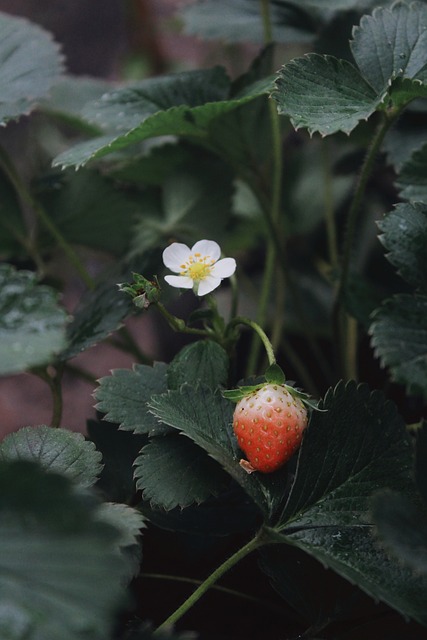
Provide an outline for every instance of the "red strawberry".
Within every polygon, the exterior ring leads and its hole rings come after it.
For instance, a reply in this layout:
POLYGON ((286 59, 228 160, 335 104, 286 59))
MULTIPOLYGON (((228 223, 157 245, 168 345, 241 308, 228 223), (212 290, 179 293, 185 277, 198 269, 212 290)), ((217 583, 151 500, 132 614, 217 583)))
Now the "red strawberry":
POLYGON ((300 445, 308 420, 306 407, 299 397, 294 396, 290 387, 282 384, 267 383, 261 387, 252 391, 239 400, 235 408, 233 419, 233 427, 239 446, 247 456, 248 460, 241 460, 240 464, 249 473, 256 471, 267 473, 275 471, 287 462, 300 445))

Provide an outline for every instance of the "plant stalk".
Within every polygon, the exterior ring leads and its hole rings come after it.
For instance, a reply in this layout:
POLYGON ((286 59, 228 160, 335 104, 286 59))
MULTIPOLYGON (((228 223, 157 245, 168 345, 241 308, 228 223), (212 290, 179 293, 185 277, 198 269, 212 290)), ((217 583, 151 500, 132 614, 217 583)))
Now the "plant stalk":
POLYGON ((261 530, 257 535, 214 570, 184 602, 181 606, 177 609, 157 628, 155 633, 167 630, 175 624, 193 605, 197 603, 202 596, 227 572, 237 564, 241 560, 267 542, 263 538, 263 533, 261 530))
POLYGON ((265 348, 268 360, 270 366, 276 364, 276 360, 273 348, 271 343, 267 335, 260 325, 256 322, 250 319, 240 316, 238 316, 232 320, 228 326, 228 330, 232 329, 235 325, 242 324, 248 326, 253 329, 260 339, 265 348))

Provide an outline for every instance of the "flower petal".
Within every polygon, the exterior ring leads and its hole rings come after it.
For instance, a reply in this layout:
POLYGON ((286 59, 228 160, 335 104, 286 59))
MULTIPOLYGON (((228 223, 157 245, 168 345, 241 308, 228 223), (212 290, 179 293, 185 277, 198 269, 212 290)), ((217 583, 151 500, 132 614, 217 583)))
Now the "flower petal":
POLYGON ((236 267, 236 262, 234 258, 225 258, 220 260, 212 267, 211 274, 212 276, 220 278, 225 278, 229 277, 235 273, 236 267))
POLYGON ((192 248, 191 251, 192 254, 199 253, 203 256, 201 257, 208 256, 214 261, 217 261, 221 255, 221 250, 219 245, 215 241, 205 240, 201 240, 196 242, 192 248))
POLYGON ((180 276, 166 275, 164 278, 167 283, 172 286, 178 288, 189 289, 193 287, 193 281, 190 277, 186 276, 180 276))
POLYGON ((190 254, 190 250, 188 246, 182 243, 171 243, 163 252, 162 256, 164 265, 170 270, 178 273, 182 270, 181 265, 188 261, 190 254))
POLYGON ((198 288, 196 292, 198 296, 203 296, 209 293, 218 287, 221 283, 221 279, 216 277, 212 275, 210 275, 205 278, 199 282, 198 288))

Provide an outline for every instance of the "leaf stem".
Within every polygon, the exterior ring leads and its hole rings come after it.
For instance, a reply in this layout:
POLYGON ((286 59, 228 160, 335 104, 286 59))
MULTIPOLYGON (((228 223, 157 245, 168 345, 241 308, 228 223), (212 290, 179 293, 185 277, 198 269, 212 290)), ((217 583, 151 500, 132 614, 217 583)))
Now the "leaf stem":
POLYGON ((35 212, 39 219, 55 240, 88 288, 93 290, 94 286, 94 282, 74 250, 50 218, 45 210, 35 198, 19 176, 10 158, 4 149, 0 147, 0 165, 18 194, 24 204, 30 207, 35 212))
POLYGON ((222 576, 232 568, 241 560, 248 555, 261 546, 266 543, 263 534, 263 529, 259 533, 230 557, 212 572, 184 602, 181 606, 177 609, 157 628, 155 633, 169 629, 173 625, 210 589, 222 576))

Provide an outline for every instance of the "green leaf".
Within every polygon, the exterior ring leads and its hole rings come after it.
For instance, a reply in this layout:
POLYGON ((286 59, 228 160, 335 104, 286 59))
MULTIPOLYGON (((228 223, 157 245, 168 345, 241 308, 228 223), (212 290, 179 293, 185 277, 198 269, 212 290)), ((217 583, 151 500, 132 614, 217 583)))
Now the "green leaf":
POLYGON ((203 502, 212 495, 218 495, 227 482, 227 477, 217 462, 208 456, 206 451, 178 433, 172 433, 165 436, 153 438, 141 451, 141 455, 135 460, 135 475, 137 489, 142 491, 143 498, 166 510, 170 510, 176 507, 184 508, 194 503, 199 504, 203 502))
POLYGON ((37 366, 49 363, 60 350, 64 348, 66 343, 65 332, 67 317, 64 309, 59 306, 57 293, 48 286, 37 284, 35 273, 27 271, 17 271, 9 265, 0 265, 0 374, 7 374, 16 373, 37 366))
POLYGON ((283 512, 279 519, 279 527, 284 527, 289 522, 298 527, 309 520, 314 525, 358 526, 366 515, 370 494, 381 487, 404 487, 408 482, 411 453, 403 422, 392 403, 386 401, 380 392, 370 393, 367 386, 351 382, 346 385, 339 383, 335 389, 329 391, 318 407, 324 411, 312 411, 310 422, 305 434, 299 455, 296 476, 283 512))
POLYGON ((276 527, 281 540, 304 550, 375 598, 382 600, 402 613, 426 625, 425 599, 427 595, 427 579, 414 575, 380 547, 375 537, 371 511, 371 497, 381 489, 399 490, 410 500, 416 493, 412 478, 412 450, 406 434, 405 426, 395 407, 378 392, 370 393, 368 387, 351 382, 345 386, 341 383, 326 395, 322 407, 327 411, 313 413, 300 450, 295 478, 284 510, 276 527))
MULTIPOLYGON (((50 218, 68 242, 109 252, 118 256, 122 255, 127 248, 131 239, 135 213, 138 207, 137 203, 123 190, 116 188, 110 180, 93 171, 81 171, 69 174, 59 182, 55 182, 49 191, 45 191, 40 194, 41 200, 50 218)), ((44 244, 51 245, 51 236, 44 239, 44 244)))
POLYGON ((400 203, 377 224, 382 233, 379 238, 387 251, 386 257, 397 269, 402 278, 414 286, 425 291, 427 287, 427 257, 425 249, 427 241, 427 204, 417 203, 410 204, 406 203, 400 203))
POLYGON ((103 640, 110 635, 119 608, 124 604, 123 577, 128 569, 124 560, 117 552, 118 531, 98 518, 98 502, 86 493, 76 493, 71 483, 65 477, 43 471, 33 463, 20 461, 11 463, 0 462, 0 542, 2 549, 0 561, 0 634, 2 638, 41 640, 73 640, 85 636, 93 640, 103 640))
POLYGON ((68 326, 67 336, 69 347, 60 354, 60 359, 63 361, 71 358, 106 338, 121 327, 125 318, 135 313, 136 308, 130 297, 119 290, 118 283, 130 280, 132 271, 143 272, 150 272, 153 267, 153 254, 147 253, 142 259, 131 268, 120 267, 111 271, 95 288, 83 295, 74 313, 73 319, 68 326))
POLYGON ((404 496, 396 492, 386 492, 376 495, 373 506, 373 518, 377 528, 377 533, 381 542, 388 551, 397 558, 399 562, 413 571, 414 575, 421 575, 426 576, 427 572, 427 512, 414 505, 404 496))
MULTIPOLYGON (((394 165, 397 171, 400 172, 403 166, 409 162, 413 154, 422 147, 427 144, 427 127, 420 127, 418 119, 412 111, 409 107, 402 115, 398 122, 388 132, 384 140, 383 148, 386 152, 389 163, 394 165)), ((402 184, 404 189, 406 184, 402 184)), ((398 181, 401 179, 399 174, 398 181)))
POLYGON ((57 80, 62 70, 62 62, 57 44, 53 42, 51 35, 40 27, 25 20, 2 13, 0 17, 0 124, 4 125, 10 120, 27 114, 37 106, 38 100, 46 95, 57 80))
POLYGON ((168 381, 168 387, 171 389, 178 389, 184 382, 196 387, 200 382, 213 389, 219 386, 226 384, 228 376, 228 368, 229 364, 227 354, 221 346, 211 340, 204 340, 185 346, 172 361, 169 366, 167 375, 168 381))
POLYGON ((274 510, 278 499, 282 498, 287 475, 279 474, 274 474, 269 478, 256 474, 249 475, 239 464, 239 453, 236 440, 232 430, 232 419, 234 408, 233 404, 207 387, 200 385, 196 388, 185 385, 179 390, 175 390, 152 398, 150 405, 153 414, 165 423, 178 430, 190 438, 218 462, 240 485, 264 513, 268 514, 274 510))
POLYGON ((162 394, 167 388, 166 376, 167 366, 162 363, 156 363, 153 368, 146 365, 134 364, 132 370, 124 369, 117 369, 113 371, 111 376, 104 377, 100 379, 98 388, 95 393, 97 410, 105 413, 104 419, 110 422, 118 423, 121 429, 139 434, 148 434, 152 435, 161 434, 168 430, 150 413, 148 404, 151 400, 153 395, 162 394))
POLYGON ((107 134, 96 139, 84 142, 60 154, 53 162, 54 166, 66 167, 71 166, 79 167, 91 160, 122 149, 151 137, 168 135, 183 136, 202 141, 206 138, 210 124, 216 118, 255 98, 269 90, 269 86, 263 84, 259 90, 229 101, 230 82, 223 69, 218 67, 210 70, 185 72, 181 74, 146 80, 137 87, 124 89, 104 96, 102 102, 95 103, 85 114, 94 118, 94 124, 107 128, 107 134), (116 132, 111 134, 111 127, 116 132))
POLYGON ((427 399, 427 296, 421 295, 399 294, 388 300, 375 312, 370 330, 372 346, 375 350, 375 355, 380 358, 382 366, 389 368, 394 381, 405 385, 409 394, 422 395, 427 399))
POLYGON ((331 56, 323 56, 316 54, 309 54, 290 62, 282 68, 276 81, 276 86, 272 94, 277 103, 279 113, 289 116, 293 125, 297 129, 304 127, 311 133, 318 132, 324 136, 341 131, 349 134, 361 120, 366 119, 376 110, 382 99, 361 76, 356 68, 345 60, 339 60, 331 56))
POLYGON ((403 2, 396 2, 390 7, 382 7, 375 9, 372 15, 366 15, 362 17, 359 27, 355 27, 351 48, 356 62, 363 76, 379 95, 386 91, 394 79, 399 78, 417 79, 423 82, 427 80, 427 8, 425 4, 420 2, 413 2, 409 5, 403 2))
POLYGON ((424 144, 421 148, 415 151, 403 165, 400 170, 397 181, 397 185, 401 190, 400 194, 402 198, 414 201, 418 201, 427 202, 427 144, 424 144))
MULTIPOLYGON (((265 43, 265 37, 259 3, 255 0, 235 0, 231 3, 227 0, 200 0, 183 9, 180 13, 184 22, 185 33, 192 35, 197 35, 206 39, 218 38, 238 42, 248 42, 265 43)), ((303 3, 279 2, 270 3, 270 17, 272 25, 272 39, 277 42, 302 42, 309 41, 314 37, 317 25, 301 7, 303 3)))
POLYGON ((85 440, 84 436, 79 433, 75 433, 65 429, 55 429, 44 425, 35 427, 24 427, 6 436, 0 444, 0 460, 27 460, 37 462, 46 470, 60 473, 68 477, 82 486, 90 486, 95 483, 102 469, 101 460, 102 456, 96 449, 93 443, 85 440))

